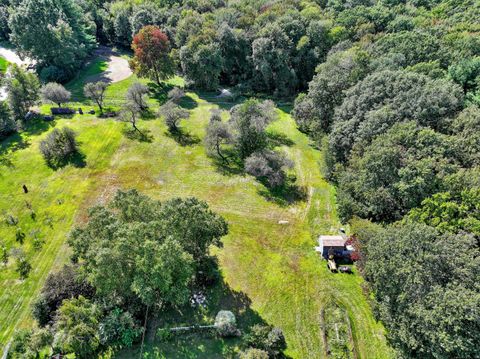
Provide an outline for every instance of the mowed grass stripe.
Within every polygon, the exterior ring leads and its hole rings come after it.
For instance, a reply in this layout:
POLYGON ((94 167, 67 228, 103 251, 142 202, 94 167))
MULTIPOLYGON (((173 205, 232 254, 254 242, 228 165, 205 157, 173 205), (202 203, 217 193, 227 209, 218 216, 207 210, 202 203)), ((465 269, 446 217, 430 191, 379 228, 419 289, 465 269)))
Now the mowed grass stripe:
MULTIPOLYGON (((216 99, 211 95, 187 93, 193 103, 190 119, 182 123, 183 129, 201 141, 193 146, 182 147, 169 137, 163 122, 157 119, 140 122, 140 128, 152 135, 152 142, 141 142, 123 138, 120 129, 127 125, 101 120, 94 120, 87 116, 64 121, 75 125, 79 134, 91 127, 96 129, 96 135, 82 135, 82 147, 88 152, 87 159, 98 158, 84 169, 70 169, 57 175, 45 171, 41 158, 29 159, 34 168, 31 172, 39 186, 52 179, 55 187, 62 188, 71 195, 67 202, 72 208, 62 226, 53 246, 44 253, 41 278, 33 290, 18 290, 23 299, 12 316, 25 326, 30 325, 28 302, 34 298, 51 266, 61 264, 65 255, 64 237, 70 228, 74 217, 83 217, 88 206, 100 200, 105 201, 118 188, 136 188, 153 197, 163 200, 177 196, 195 196, 207 201, 212 209, 224 215, 230 224, 230 233, 224 240, 224 248, 214 250, 219 256, 221 269, 228 284, 233 288, 246 294, 252 302, 252 307, 266 322, 283 328, 288 342, 287 354, 295 358, 321 358, 323 353, 318 316, 322 305, 331 298, 339 298, 352 319, 357 345, 362 358, 388 358, 389 354, 383 335, 383 327, 374 321, 368 303, 362 294, 359 276, 332 276, 313 250, 317 234, 335 232, 340 225, 336 216, 334 199, 335 191, 323 178, 320 172, 322 153, 312 147, 309 138, 298 131, 292 118, 285 112, 279 111, 280 118, 268 130, 285 135, 293 143, 279 147, 294 161, 297 183, 307 188, 308 200, 282 206, 268 200, 260 194, 265 189, 251 176, 226 174, 219 170, 206 155, 202 142, 211 109, 217 108, 216 99), (288 220, 290 224, 283 226, 278 224, 278 220, 288 220), (77 183, 84 183, 84 188, 72 190, 77 183)), ((108 105, 115 107, 120 104, 127 88, 137 78, 133 77, 110 87, 107 94, 108 105)), ((4 303, 1 298, 0 308, 12 308, 17 303, 4 303)), ((17 180, 9 184, 17 186, 21 178, 30 178, 22 172, 17 180)), ((48 207, 54 196, 50 195, 49 199, 39 203, 48 207)), ((154 343, 161 352, 168 344, 154 343)), ((208 351, 204 357, 221 357, 208 351)), ((196 345, 203 345, 204 341, 191 342, 192 348, 196 345)), ((153 112, 158 109, 158 104, 152 99, 153 112)), ((177 77, 172 83, 182 84, 177 77)), ((39 141, 35 135, 32 142, 39 141)), ((2 298, 11 298, 3 293, 2 298)), ((220 103, 224 107, 230 104, 220 103)))
MULTIPOLYGON (((31 326, 30 306, 55 262, 61 263, 67 257, 65 253, 58 254, 63 260, 58 260, 57 255, 64 242, 66 234, 70 229, 78 207, 93 181, 91 177, 108 164, 103 158, 111 156, 121 137, 116 123, 109 120, 109 124, 97 121, 92 117, 87 117, 84 122, 77 119, 67 120, 58 120, 57 127, 67 125, 78 131, 82 150, 87 156, 87 168, 68 167, 55 172, 47 168, 38 151, 39 141, 45 136, 46 132, 39 136, 24 136, 30 143, 29 147, 9 155, 14 167, 8 168, 2 167, 3 178, 0 183, 2 195, 0 199, 0 210, 5 213, 12 213, 20 218, 19 224, 27 235, 33 229, 38 229, 47 241, 40 252, 34 252, 31 246, 31 239, 27 238, 24 247, 28 254, 33 267, 30 278, 20 283, 12 257, 9 267, 0 271, 0 280, 2 284, 2 293, 0 299, 0 343, 6 344, 15 327, 31 326), (26 198, 31 201, 38 218, 36 222, 30 219, 24 202, 26 198), (53 218, 54 228, 50 228, 43 222, 46 211, 53 218), (21 188, 22 183, 26 183, 30 191, 29 195, 23 195, 21 188), (94 137, 98 145, 90 146, 94 137), (62 204, 55 203, 60 199, 62 204)), ((14 245, 14 227, 9 227, 1 223, 0 228, 0 235, 8 241, 9 245, 14 245)))

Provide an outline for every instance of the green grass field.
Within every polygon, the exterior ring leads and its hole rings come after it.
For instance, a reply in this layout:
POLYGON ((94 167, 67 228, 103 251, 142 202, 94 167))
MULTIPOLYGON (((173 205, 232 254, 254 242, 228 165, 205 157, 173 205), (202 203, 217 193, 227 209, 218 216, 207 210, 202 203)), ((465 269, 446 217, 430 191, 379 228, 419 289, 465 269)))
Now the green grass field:
POLYGON ((105 71, 108 66, 107 61, 103 58, 98 57, 93 59, 83 68, 82 68, 74 78, 64 86, 72 93, 72 98, 83 100, 84 98, 83 92, 83 88, 85 84, 85 79, 99 74, 105 71))
MULTIPOLYGON (((260 183, 251 177, 226 171, 209 159, 201 142, 211 109, 218 107, 226 110, 231 104, 217 103, 215 97, 207 94, 189 93, 183 104, 191 110, 191 118, 182 123, 183 131, 189 134, 193 144, 182 146, 169 136, 163 122, 157 118, 140 122, 140 129, 149 135, 149 142, 126 138, 121 132, 128 125, 84 115, 56 121, 55 126, 70 126, 78 132, 82 151, 86 157, 86 168, 69 166, 55 172, 46 166, 38 151, 39 141, 54 127, 44 124, 39 128, 33 128, 2 143, 0 150, 0 214, 19 217, 19 225, 28 236, 24 246, 35 268, 28 280, 20 281, 14 270, 14 260, 5 268, 0 269, 0 344, 6 344, 15 327, 31 325, 30 306, 49 271, 68 260, 68 250, 63 242, 74 221, 83 221, 86 208, 99 201, 105 202, 120 188, 133 188, 160 200, 176 196, 195 196, 207 201, 212 209, 223 215, 230 223, 230 234, 223 239, 224 248, 215 249, 226 284, 209 294, 209 307, 203 311, 180 318, 164 318, 156 324, 162 326, 162 320, 172 324, 180 324, 190 318, 209 323, 219 309, 235 310, 242 328, 247 328, 250 322, 261 321, 283 328, 288 344, 287 354, 294 358, 315 358, 323 356, 319 317, 322 305, 332 298, 345 307, 353 325, 355 343, 361 358, 388 358, 390 353, 385 341, 381 324, 375 322, 369 305, 361 290, 362 279, 357 275, 332 275, 313 250, 316 236, 321 233, 335 233, 340 226, 335 211, 335 190, 321 176, 322 153, 313 147, 306 135, 299 132, 288 112, 279 110, 279 119, 268 128, 279 147, 294 161, 297 183, 306 193, 306 199, 288 204, 273 198, 260 183), (30 232, 37 230, 46 241, 42 250, 34 252, 30 232), (30 203, 36 214, 35 221, 31 217, 25 201, 30 203), (25 195, 21 189, 25 183, 31 191, 25 195), (281 220, 289 221, 287 225, 277 224, 281 220)), ((153 356, 172 358, 222 357, 223 348, 237 345, 236 341, 219 341, 196 335, 169 343, 161 343, 149 338, 146 348, 153 356)), ((131 78, 111 86, 107 94, 107 106, 118 107, 129 85, 136 79, 131 78)), ((11 246, 15 244, 15 227, 9 226, 3 220, 0 224, 0 237, 11 246)), ((77 79, 69 89, 81 88, 81 80, 77 79)), ((133 356, 134 350, 121 355, 126 358, 133 356)), ((150 100, 154 109, 159 106, 155 100, 150 100)), ((175 78, 172 83, 181 84, 181 79, 175 78)))

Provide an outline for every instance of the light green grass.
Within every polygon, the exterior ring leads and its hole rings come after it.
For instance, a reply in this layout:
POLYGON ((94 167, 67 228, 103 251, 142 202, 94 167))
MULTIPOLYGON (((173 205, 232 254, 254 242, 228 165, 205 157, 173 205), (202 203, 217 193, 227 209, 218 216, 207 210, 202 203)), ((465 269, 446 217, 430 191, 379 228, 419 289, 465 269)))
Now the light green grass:
POLYGON ((0 58, 0 73, 5 73, 9 64, 9 63, 5 58, 1 57, 0 58))
MULTIPOLYGON (((50 270, 67 260, 68 255, 63 244, 72 225, 78 209, 89 191, 96 186, 103 171, 108 167, 110 158, 120 142, 119 124, 112 121, 102 121, 86 116, 80 120, 77 116, 71 120, 58 120, 56 127, 69 126, 78 132, 82 151, 86 156, 87 167, 77 168, 71 166, 55 171, 47 167, 39 152, 39 142, 48 132, 30 135, 24 132, 21 136, 11 137, 8 141, 4 142, 0 148, 4 160, 0 166, 0 236, 6 243, 8 247, 19 246, 15 241, 15 227, 6 225, 3 217, 10 214, 20 219, 18 226, 28 235, 22 247, 26 252, 33 268, 29 278, 21 282, 15 270, 15 259, 11 258, 7 267, 0 268, 0 344, 5 345, 15 327, 30 326, 32 322, 30 315, 30 305, 50 270), (35 251, 32 247, 32 239, 30 233, 36 230, 46 242, 41 251, 35 251), (32 219, 26 205, 27 200, 36 214, 36 218, 32 219), (14 152, 3 152, 12 146, 25 147, 14 152), (30 193, 24 194, 22 188, 25 183, 30 193)), ((39 132, 48 128, 35 129, 39 132)))
MULTIPOLYGON (((27 232, 38 227, 47 242, 43 250, 35 254, 30 247, 30 238, 25 245, 34 267, 31 277, 23 282, 18 281, 12 262, 7 269, 0 270, 0 343, 5 344, 15 326, 30 326, 29 306, 49 271, 65 261, 68 253, 64 245, 65 236, 75 220, 83 220, 86 208, 99 200, 106 201, 120 188, 134 188, 161 201, 176 196, 195 196, 208 202, 212 209, 224 216, 229 221, 230 233, 223 240, 223 248, 215 249, 226 284, 225 288, 243 299, 242 305, 211 293, 209 313, 203 313, 203 320, 210 323, 218 309, 232 309, 239 312, 244 329, 252 316, 283 329, 288 343, 287 354, 295 358, 319 358, 323 356, 319 317, 322 306, 332 298, 345 307, 352 321, 356 346, 361 358, 388 358, 390 354, 385 342, 382 326, 374 321, 370 307, 361 290, 362 279, 357 275, 332 275, 313 249, 318 233, 335 233, 340 225, 335 211, 334 190, 321 176, 322 153, 313 147, 306 135, 299 132, 289 114, 279 110, 279 119, 269 127, 269 132, 284 134, 293 143, 279 147, 295 162, 296 182, 308 192, 308 199, 286 206, 270 201, 262 195, 266 189, 251 176, 227 174, 218 169, 206 154, 202 143, 182 147, 169 136, 163 122, 158 119, 141 121, 139 128, 151 136, 151 142, 140 142, 122 137, 121 129, 128 125, 84 115, 58 121, 56 126, 69 125, 79 133, 87 163, 87 168, 68 167, 57 172, 48 168, 38 153, 38 144, 47 132, 21 135, 29 146, 8 155, 13 167, 2 166, 0 173, 0 213, 12 213, 20 218, 20 226, 27 232), (25 206, 25 199, 31 201, 38 217, 36 221, 31 220, 25 206), (53 229, 43 222, 47 214, 53 218, 53 229), (22 193, 21 186, 24 182, 31 191, 27 196, 22 193), (279 220, 289 220, 289 225, 278 225, 279 220)), ((222 341, 196 336, 172 343, 148 342, 147 350, 169 358, 219 358, 224 347, 237 345, 237 341, 222 341)), ((217 107, 213 95, 188 93, 192 117, 181 125, 184 131, 201 140, 212 109, 217 107)), ((137 78, 133 77, 111 86, 107 92, 107 106, 120 107, 127 88, 137 78)), ((0 223, 0 234, 11 246, 14 242, 14 228, 0 223)), ((198 317, 201 313, 176 319, 182 322, 198 317)), ((151 99, 153 113, 157 111, 158 103, 151 99)), ((181 79, 176 78, 171 83, 181 85, 181 79)), ((228 107, 229 103, 219 103, 223 107, 228 107)))
POLYGON ((73 100, 84 100, 83 88, 85 84, 85 80, 94 76, 100 74, 105 71, 108 67, 108 61, 104 58, 98 57, 93 59, 88 63, 86 64, 84 68, 79 71, 75 78, 68 82, 65 86, 72 94, 73 100))
MULTIPOLYGON (((149 130, 154 139, 152 143, 126 143, 121 152, 117 152, 111 166, 113 188, 125 188, 134 187, 156 198, 164 199, 176 196, 195 196, 207 201, 212 208, 223 215, 230 223, 230 233, 224 240, 224 247, 217 251, 226 282, 235 290, 244 293, 252 302, 251 309, 259 313, 263 320, 284 330, 289 346, 287 353, 295 358, 309 358, 322 357, 319 314, 323 304, 332 297, 345 306, 354 324, 356 343, 362 358, 387 358, 389 354, 384 339, 382 326, 374 321, 370 308, 361 290, 361 278, 356 275, 332 275, 314 251, 314 238, 321 233, 335 233, 340 226, 335 212, 334 189, 321 177, 319 164, 322 160, 321 153, 313 148, 308 138, 297 130, 293 120, 287 113, 280 111, 280 119, 269 127, 269 131, 282 133, 293 141, 293 145, 281 147, 296 164, 297 181, 310 195, 309 200, 284 207, 268 201, 259 194, 266 189, 250 176, 221 174, 206 155, 204 147, 200 144, 190 147, 181 147, 171 139, 165 136, 166 127, 157 121, 143 122, 142 127, 149 130), (278 220, 289 220, 289 225, 279 225, 278 220)), ((165 357, 219 357, 219 353, 212 343, 206 346, 204 337, 188 338, 190 346, 182 346, 186 350, 205 348, 204 352, 197 350, 188 356, 183 351, 174 356, 171 351, 171 343, 150 343, 150 349, 154 348, 165 357)), ((201 99, 196 94, 188 93, 199 106, 192 110, 192 118, 183 123, 184 130, 202 139, 211 108, 217 107, 201 99)))

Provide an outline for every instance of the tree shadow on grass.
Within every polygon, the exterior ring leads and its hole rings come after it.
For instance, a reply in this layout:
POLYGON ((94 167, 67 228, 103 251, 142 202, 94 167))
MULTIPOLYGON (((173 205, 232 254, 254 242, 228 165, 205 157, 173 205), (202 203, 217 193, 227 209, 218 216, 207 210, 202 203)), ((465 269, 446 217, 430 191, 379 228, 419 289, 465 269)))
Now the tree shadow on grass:
POLYGON ((283 133, 275 132, 267 131, 269 132, 266 132, 267 136, 268 146, 270 149, 274 149, 276 147, 282 146, 286 146, 290 147, 290 146, 294 145, 294 142, 284 134, 283 133))
POLYGON ((165 133, 166 136, 176 141, 179 145, 183 147, 190 146, 200 143, 200 138, 197 136, 184 131, 182 128, 179 128, 175 130, 167 130, 165 133))
POLYGON ((268 187, 268 183, 263 180, 258 180, 265 186, 258 191, 260 195, 269 201, 273 202, 283 207, 291 205, 297 202, 304 201, 308 198, 307 188, 302 187, 295 184, 296 179, 295 176, 288 176, 287 179, 283 185, 271 188, 268 187))
MULTIPOLYGON (((13 163, 9 157, 5 155, 0 155, 0 166, 4 166, 9 168, 13 168, 15 167, 13 163)), ((0 177, 2 174, 0 170, 0 172, 0 177)))
POLYGON ((194 91, 201 99, 218 106, 223 110, 229 111, 232 107, 242 102, 246 99, 242 97, 238 98, 230 98, 220 97, 217 92, 201 91, 194 91))
POLYGON ((71 165, 76 168, 82 168, 86 167, 87 164, 85 155, 79 151, 77 151, 72 154, 61 160, 53 161, 47 161, 47 165, 54 170, 58 170, 68 165, 71 165))
POLYGON ((161 105, 165 104, 168 100, 168 92, 174 88, 174 86, 170 84, 162 83, 159 85, 155 83, 151 82, 146 86, 148 86, 150 93, 150 97, 154 99, 161 105))
POLYGON ((2 141, 0 143, 0 156, 6 155, 9 152, 14 152, 29 147, 30 143, 28 140, 23 137, 22 137, 20 133, 14 133, 2 141))
POLYGON ((284 112, 288 114, 290 114, 294 107, 292 103, 290 102, 284 103, 286 102, 276 102, 275 104, 277 108, 284 112))
MULTIPOLYGON (((252 300, 243 292, 232 289, 225 281, 221 274, 216 257, 209 257, 207 265, 204 269, 214 281, 197 280, 191 287, 191 299, 187 304, 180 307, 166 307, 162 310, 153 312, 148 322, 144 351, 149 356, 171 358, 233 358, 232 354, 237 351, 238 347, 242 348, 246 346, 243 335, 249 332, 254 324, 269 325, 252 306, 252 300), (236 317, 236 326, 240 331, 241 337, 221 338, 214 328, 197 328, 187 331, 179 331, 168 337, 158 335, 160 329, 167 329, 177 327, 208 326, 213 325, 217 314, 221 310, 231 311, 236 317), (203 295, 204 301, 191 300, 203 295)), ((128 358, 139 357, 140 351, 140 344, 119 354, 118 358, 128 358)), ((281 354, 278 358, 288 358, 281 354)))
POLYGON ((223 159, 218 156, 212 157, 214 165, 219 173, 230 176, 235 175, 240 175, 244 174, 244 165, 242 160, 233 149, 222 149, 223 154, 226 160, 223 159))
POLYGON ((183 97, 178 101, 178 105, 183 108, 189 110, 191 110, 197 107, 198 105, 196 101, 191 97, 187 95, 186 95, 183 97))
POLYGON ((140 117, 141 119, 146 121, 151 120, 155 120, 157 117, 156 113, 150 108, 147 109, 141 112, 140 117))
POLYGON ((28 148, 30 145, 30 141, 25 137, 27 136, 38 135, 46 131, 55 126, 55 121, 45 121, 42 119, 34 119, 27 124, 23 130, 23 132, 26 136, 22 136, 21 132, 16 132, 12 134, 6 138, 0 141, 0 165, 1 165, 13 168, 14 167, 13 163, 9 157, 9 154, 20 150, 28 148))
POLYGON ((54 120, 50 121, 46 121, 42 119, 36 119, 32 120, 28 123, 26 125, 23 131, 25 134, 30 135, 38 135, 48 130, 56 125, 56 121, 54 120))
POLYGON ((195 306, 189 305, 179 308, 172 308, 158 315, 152 320, 147 333, 147 345, 153 346, 168 358, 187 358, 207 357, 220 358, 226 349, 242 345, 242 337, 222 338, 217 335, 215 330, 194 330, 189 332, 177 333, 165 341, 161 341, 156 335, 159 329, 182 326, 203 325, 212 325, 218 311, 225 310, 233 312, 236 318, 237 327, 243 335, 247 333, 254 324, 268 325, 258 313, 251 308, 252 300, 244 293, 233 289, 221 279, 214 285, 200 291, 206 298, 205 306, 195 306))
POLYGON ((127 128, 123 130, 123 133, 128 139, 136 141, 141 142, 151 143, 153 141, 154 137, 149 129, 136 130, 132 128, 127 128))

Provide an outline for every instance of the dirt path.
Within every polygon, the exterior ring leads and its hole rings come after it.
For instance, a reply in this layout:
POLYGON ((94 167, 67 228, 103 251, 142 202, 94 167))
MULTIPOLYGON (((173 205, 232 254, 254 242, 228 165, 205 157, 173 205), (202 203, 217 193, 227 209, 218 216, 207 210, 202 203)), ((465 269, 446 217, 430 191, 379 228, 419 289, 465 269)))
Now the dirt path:
POLYGON ((111 48, 101 46, 95 51, 95 55, 105 59, 107 62, 107 70, 99 74, 89 77, 85 82, 91 82, 104 81, 108 83, 115 83, 126 79, 132 75, 132 71, 129 66, 128 61, 124 58, 120 57, 118 53, 111 48))
POLYGON ((27 66, 33 62, 33 61, 27 58, 22 60, 14 50, 10 49, 0 46, 0 57, 1 57, 5 58, 8 62, 13 63, 14 63, 21 66, 23 65, 27 65, 27 66))

